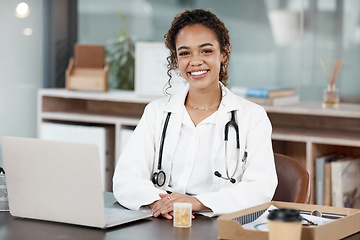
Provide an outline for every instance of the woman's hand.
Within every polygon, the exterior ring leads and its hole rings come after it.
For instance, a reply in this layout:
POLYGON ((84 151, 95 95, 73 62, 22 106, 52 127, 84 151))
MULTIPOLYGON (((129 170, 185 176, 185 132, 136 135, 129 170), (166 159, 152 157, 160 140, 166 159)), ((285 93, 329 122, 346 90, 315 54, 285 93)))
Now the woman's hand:
POLYGON ((173 204, 175 203, 179 203, 184 202, 193 204, 192 205, 192 211, 196 212, 204 210, 209 208, 205 207, 196 197, 194 197, 184 194, 176 193, 172 193, 170 194, 160 194, 158 195, 162 198, 160 200, 153 202, 155 203, 150 204, 150 207, 154 217, 162 216, 167 219, 172 219, 173 215, 173 204))

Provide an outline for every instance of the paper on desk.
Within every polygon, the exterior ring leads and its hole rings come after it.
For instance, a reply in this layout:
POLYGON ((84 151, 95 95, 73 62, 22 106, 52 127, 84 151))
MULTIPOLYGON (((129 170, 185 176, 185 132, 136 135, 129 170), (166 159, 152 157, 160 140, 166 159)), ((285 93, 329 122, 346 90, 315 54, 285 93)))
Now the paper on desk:
MULTIPOLYGON (((242 225, 243 228, 249 230, 269 231, 268 226, 268 219, 269 211, 273 210, 278 208, 272 205, 260 216, 260 217, 253 221, 249 223, 242 225)), ((305 218, 318 225, 311 225, 306 227, 314 227, 328 223, 333 221, 337 219, 331 219, 314 216, 306 214, 299 214, 304 218, 305 218)), ((302 223, 305 224, 308 222, 304 220, 303 219, 302 223)))
POLYGON ((271 210, 278 209, 278 208, 272 205, 261 215, 261 216, 254 221, 251 222, 243 225, 242 226, 244 229, 251 230, 269 231, 268 228, 268 219, 269 211, 271 210))

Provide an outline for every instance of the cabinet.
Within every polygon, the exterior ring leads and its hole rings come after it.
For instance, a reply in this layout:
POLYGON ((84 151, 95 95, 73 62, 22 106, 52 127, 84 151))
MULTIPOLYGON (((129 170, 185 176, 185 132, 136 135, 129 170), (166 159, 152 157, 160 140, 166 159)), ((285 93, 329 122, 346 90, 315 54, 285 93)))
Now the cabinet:
MULTIPOLYGON (((301 102, 295 105, 278 107, 270 106, 264 106, 273 125, 273 132, 272 136, 274 152, 282 153, 295 158, 308 170, 311 179, 312 201, 314 203, 314 191, 315 157, 332 152, 360 157, 360 104, 340 104, 340 109, 322 109, 320 102, 301 102)), ((38 93, 38 135, 40 136, 40 127, 43 122, 60 122, 112 126, 115 132, 114 147, 114 161, 119 158, 121 151, 122 130, 134 128, 137 124, 147 103, 155 99, 139 97, 133 92, 111 90, 107 92, 93 92, 69 91, 62 89, 41 89, 38 93)))

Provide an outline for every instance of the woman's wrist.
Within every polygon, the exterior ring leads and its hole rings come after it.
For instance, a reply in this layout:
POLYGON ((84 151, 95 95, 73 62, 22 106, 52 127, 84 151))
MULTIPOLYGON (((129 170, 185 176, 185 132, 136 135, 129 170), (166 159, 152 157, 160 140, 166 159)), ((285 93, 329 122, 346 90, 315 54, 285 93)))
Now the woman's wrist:
POLYGON ((193 210, 194 212, 198 212, 206 210, 210 210, 211 209, 207 207, 195 197, 193 198, 196 199, 195 207, 193 203, 193 210))

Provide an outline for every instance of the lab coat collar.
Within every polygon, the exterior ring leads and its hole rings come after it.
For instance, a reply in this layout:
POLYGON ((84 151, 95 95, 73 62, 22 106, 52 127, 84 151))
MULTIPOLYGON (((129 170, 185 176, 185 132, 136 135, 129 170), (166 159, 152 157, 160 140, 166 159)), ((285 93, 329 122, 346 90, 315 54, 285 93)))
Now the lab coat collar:
POLYGON ((239 97, 234 94, 226 87, 222 85, 221 84, 222 90, 222 96, 221 107, 225 109, 226 112, 230 112, 234 110, 241 111, 243 107, 240 101, 239 102, 239 97))
MULTIPOLYGON (((170 96, 167 103, 165 107, 165 111, 167 112, 178 113, 184 109, 180 106, 184 105, 185 99, 188 93, 189 89, 189 84, 187 84, 176 93, 170 96)), ((221 83, 220 82, 222 90, 222 95, 221 108, 225 109, 226 112, 230 112, 234 110, 241 110, 243 105, 239 104, 238 98, 240 98, 234 94, 227 88, 221 83)))
POLYGON ((184 87, 180 88, 178 92, 170 96, 167 103, 166 102, 165 111, 167 112, 178 113, 184 109, 180 106, 183 106, 184 105, 185 99, 188 93, 189 89, 189 84, 186 84, 184 87))

